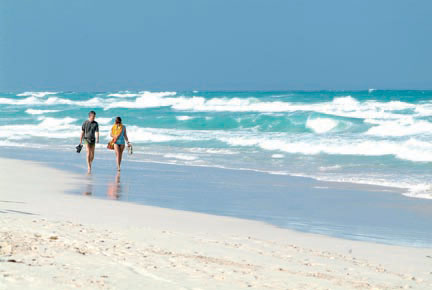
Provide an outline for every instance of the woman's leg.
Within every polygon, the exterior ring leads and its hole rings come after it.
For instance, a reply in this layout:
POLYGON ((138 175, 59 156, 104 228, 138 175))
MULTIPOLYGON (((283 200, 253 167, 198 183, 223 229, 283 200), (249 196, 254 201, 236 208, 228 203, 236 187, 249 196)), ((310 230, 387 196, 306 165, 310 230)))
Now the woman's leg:
POLYGON ((119 152, 118 165, 118 169, 120 172, 120 167, 122 160, 123 152, 125 148, 125 145, 119 145, 119 152))
POLYGON ((114 145, 114 149, 116 156, 116 162, 118 171, 120 170, 121 156, 120 151, 121 145, 115 144, 114 145))

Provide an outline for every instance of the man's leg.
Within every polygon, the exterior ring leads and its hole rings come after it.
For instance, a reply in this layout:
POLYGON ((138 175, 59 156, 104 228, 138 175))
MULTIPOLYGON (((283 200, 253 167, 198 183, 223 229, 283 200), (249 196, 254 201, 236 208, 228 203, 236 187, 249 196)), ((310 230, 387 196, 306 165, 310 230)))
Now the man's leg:
POLYGON ((88 173, 91 173, 91 146, 90 144, 86 144, 86 158, 88 169, 88 173))
POLYGON ((95 145, 93 144, 86 144, 87 157, 88 173, 91 173, 92 165, 92 161, 93 163, 94 157, 95 145))
POLYGON ((93 162, 95 155, 95 144, 94 144, 90 147, 92 147, 91 153, 92 151, 91 158, 91 162, 93 162))

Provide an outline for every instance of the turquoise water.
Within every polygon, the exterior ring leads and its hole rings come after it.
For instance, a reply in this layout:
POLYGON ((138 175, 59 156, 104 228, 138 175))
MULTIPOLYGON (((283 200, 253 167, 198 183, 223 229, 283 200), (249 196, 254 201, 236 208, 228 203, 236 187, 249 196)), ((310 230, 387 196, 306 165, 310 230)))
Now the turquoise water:
POLYGON ((351 182, 393 186, 403 188, 409 197, 432 198, 431 182, 432 178, 432 91, 398 91, 369 90, 365 91, 263 92, 118 92, 96 93, 48 92, 0 93, 0 146, 35 148, 53 148, 57 150, 73 150, 79 140, 80 128, 89 110, 95 110, 100 124, 103 144, 99 144, 101 154, 107 154, 104 149, 114 117, 121 116, 127 128, 129 137, 134 146, 133 160, 257 170, 274 174, 306 176, 322 180, 351 182))

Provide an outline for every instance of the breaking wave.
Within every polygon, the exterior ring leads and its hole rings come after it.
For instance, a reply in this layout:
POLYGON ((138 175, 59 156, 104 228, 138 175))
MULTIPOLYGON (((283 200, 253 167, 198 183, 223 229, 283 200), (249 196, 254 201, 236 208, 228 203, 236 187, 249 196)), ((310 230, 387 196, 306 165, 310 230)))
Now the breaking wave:
POLYGON ((154 156, 177 162, 204 164, 234 168, 243 168, 308 176, 320 179, 396 186, 410 188, 409 196, 428 198, 432 176, 427 164, 432 161, 432 92, 376 91, 371 89, 363 92, 212 92, 198 91, 182 92, 164 91, 160 92, 140 91, 130 91, 95 93, 27 92, 17 94, 5 93, 0 96, 0 146, 40 147, 48 144, 52 147, 59 146, 70 146, 78 140, 82 122, 86 119, 88 110, 96 110, 102 138, 108 140, 112 122, 117 115, 121 115, 128 129, 128 135, 136 147, 137 152, 155 152, 154 156))

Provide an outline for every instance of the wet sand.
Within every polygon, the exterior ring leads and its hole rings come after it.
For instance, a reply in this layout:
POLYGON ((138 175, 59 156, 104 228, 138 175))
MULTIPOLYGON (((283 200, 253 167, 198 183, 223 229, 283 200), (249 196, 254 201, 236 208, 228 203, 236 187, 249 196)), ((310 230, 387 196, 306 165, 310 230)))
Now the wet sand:
POLYGON ((80 176, 52 168, 33 162, 5 159, 0 159, 0 218, 0 289, 67 289, 79 287, 85 289, 240 289, 245 288, 268 289, 386 289, 402 288, 427 289, 432 288, 432 249, 404 247, 340 239, 278 228, 261 222, 168 209, 110 200, 97 199, 64 193, 76 189, 80 176))

